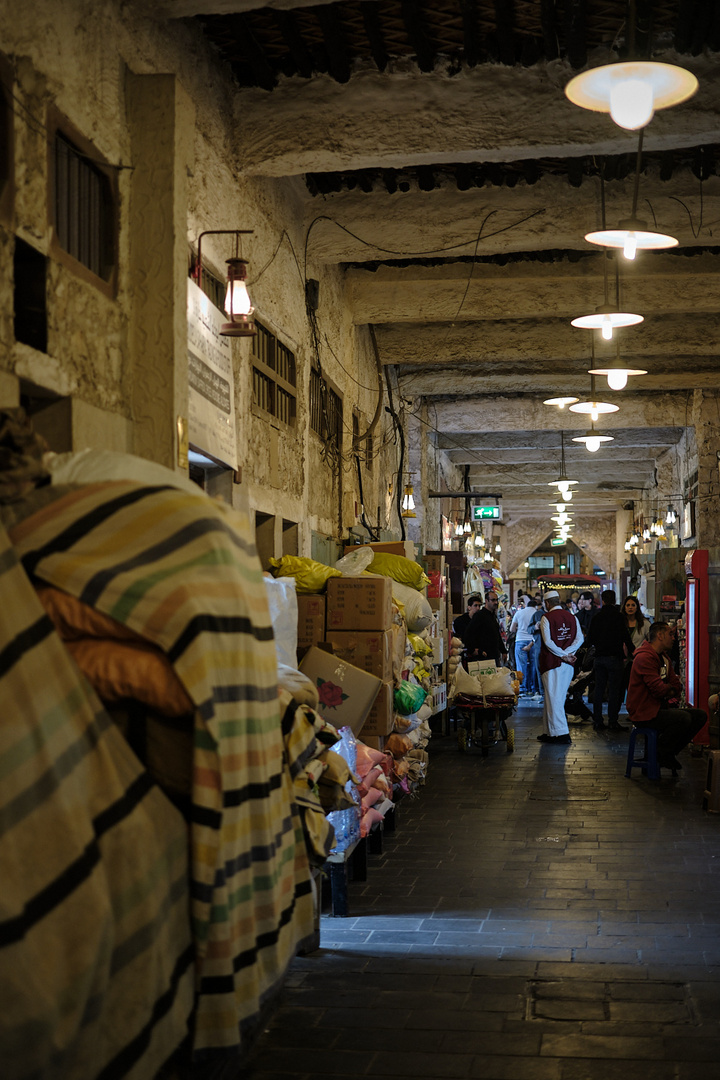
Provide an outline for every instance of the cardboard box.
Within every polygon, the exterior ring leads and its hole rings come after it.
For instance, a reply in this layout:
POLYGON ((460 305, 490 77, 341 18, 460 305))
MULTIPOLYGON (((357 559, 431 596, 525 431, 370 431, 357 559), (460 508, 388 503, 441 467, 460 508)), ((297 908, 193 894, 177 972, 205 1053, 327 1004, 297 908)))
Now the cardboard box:
POLYGON ((478 677, 486 676, 490 677, 496 674, 497 666, 495 660, 485 660, 481 661, 472 661, 467 664, 468 674, 478 677))
POLYGON ((316 711, 327 721, 337 728, 349 725, 356 736, 361 731, 379 690, 385 685, 380 679, 314 646, 308 650, 301 662, 300 669, 318 689, 320 700, 316 711))
POLYGON ((386 577, 337 577, 328 579, 327 589, 326 627, 328 631, 344 630, 349 631, 386 631, 392 626, 392 581, 386 577))
POLYGON ((443 575, 445 571, 445 557, 441 554, 428 554, 423 557, 428 570, 429 571, 438 571, 443 575))
POLYGON ((443 711, 447 706, 447 687, 445 683, 440 683, 432 687, 432 702, 433 714, 443 711))
POLYGON ((394 638, 392 630, 382 631, 336 631, 328 630, 325 639, 331 646, 334 654, 343 660, 385 681, 390 681, 393 677, 393 660, 394 638))
POLYGON ((378 692, 374 702, 367 716, 363 730, 363 736, 386 735, 392 731, 394 724, 394 717, 393 684, 389 682, 383 682, 378 692))
POLYGON ((361 741, 370 748, 384 752, 386 737, 382 736, 366 735, 364 731, 363 733, 361 741))
POLYGON ((323 640, 325 635, 326 607, 325 595, 307 595, 301 594, 297 596, 298 614, 298 636, 297 645, 298 649, 305 649, 323 640))

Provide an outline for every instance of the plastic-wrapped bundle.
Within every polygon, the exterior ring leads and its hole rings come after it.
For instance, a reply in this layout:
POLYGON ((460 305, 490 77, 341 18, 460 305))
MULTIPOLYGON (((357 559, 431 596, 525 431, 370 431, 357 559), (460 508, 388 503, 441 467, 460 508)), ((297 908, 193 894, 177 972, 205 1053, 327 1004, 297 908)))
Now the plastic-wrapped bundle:
MULTIPOLYGON (((329 854, 337 854, 343 852, 360 838, 360 799, 356 785, 349 780, 345 788, 355 804, 350 808, 329 813, 327 817, 335 832, 335 845, 329 854)), ((339 754, 346 762, 352 772, 356 773, 357 757, 357 749, 355 737, 352 732, 351 728, 346 726, 339 729, 340 741, 331 747, 330 751, 339 754)))

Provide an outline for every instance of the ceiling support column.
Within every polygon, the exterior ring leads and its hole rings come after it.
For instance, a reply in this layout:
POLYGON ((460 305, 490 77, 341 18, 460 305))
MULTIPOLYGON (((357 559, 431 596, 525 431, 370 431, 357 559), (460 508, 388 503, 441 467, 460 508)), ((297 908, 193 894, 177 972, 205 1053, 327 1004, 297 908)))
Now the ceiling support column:
POLYGON ((697 548, 705 548, 717 545, 720 534, 720 474, 719 469, 720 439, 720 392, 715 390, 696 390, 693 395, 692 408, 692 423, 694 427, 697 450, 698 472, 698 482, 695 512, 695 535, 697 548))
POLYGON ((127 75, 126 86, 127 117, 133 164, 128 221, 130 316, 129 347, 134 453, 174 469, 177 463, 177 419, 188 414, 187 339, 187 272, 188 266, 187 175, 192 162, 196 110, 174 75, 127 75))

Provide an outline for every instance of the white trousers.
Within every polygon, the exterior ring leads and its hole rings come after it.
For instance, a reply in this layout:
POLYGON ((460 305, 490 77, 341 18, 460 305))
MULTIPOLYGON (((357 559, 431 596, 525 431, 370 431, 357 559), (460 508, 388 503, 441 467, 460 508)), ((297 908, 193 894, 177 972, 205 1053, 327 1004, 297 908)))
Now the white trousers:
POLYGON ((543 723, 543 732, 551 736, 557 736, 570 733, 565 712, 565 702, 568 689, 574 674, 574 666, 566 663, 562 663, 558 666, 541 674, 544 690, 543 723))

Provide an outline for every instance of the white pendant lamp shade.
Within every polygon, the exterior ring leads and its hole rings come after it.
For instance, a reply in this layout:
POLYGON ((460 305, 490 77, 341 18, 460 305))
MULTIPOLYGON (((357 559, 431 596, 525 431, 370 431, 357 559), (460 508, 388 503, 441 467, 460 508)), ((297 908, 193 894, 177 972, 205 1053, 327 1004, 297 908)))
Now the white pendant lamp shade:
POLYGON ((585 240, 597 245, 615 249, 622 249, 625 257, 630 260, 634 259, 637 250, 659 250, 677 246, 679 242, 675 237, 653 230, 648 229, 646 222, 635 218, 630 218, 620 221, 617 228, 593 231, 585 235, 585 240))
POLYGON ((619 406, 611 403, 594 400, 590 401, 579 402, 569 408, 571 411, 581 414, 589 414, 593 422, 597 420, 599 415, 611 413, 619 410, 619 406))
POLYGON ((559 479, 548 482, 548 486, 552 486, 557 488, 561 492, 569 490, 570 485, 574 485, 580 482, 579 481, 561 476, 559 479))
POLYGON ((579 400, 577 397, 565 396, 559 396, 557 397, 552 397, 544 400, 543 404, 552 406, 556 406, 560 409, 562 409, 567 405, 575 403, 579 400))
POLYGON ((598 451, 602 443, 610 441, 614 441, 614 437, 606 435, 599 434, 590 428, 583 436, 577 436, 572 439, 572 442, 585 443, 585 447, 589 452, 594 453, 598 451))
POLYGON ((571 102, 587 110, 609 113, 615 123, 627 130, 636 130, 645 126, 652 119, 654 112, 686 101, 697 91, 698 81, 692 73, 675 65, 646 61, 630 61, 606 65, 582 73, 574 77, 565 88, 565 94, 571 102))
POLYGON ((621 364, 616 364, 603 367, 598 366, 590 369, 588 374, 606 376, 609 388, 615 391, 623 390, 627 384, 628 378, 634 376, 639 376, 647 374, 647 370, 626 367, 621 364))
POLYGON ((613 329, 635 325, 644 321, 644 316, 632 313, 615 311, 611 305, 603 305, 593 314, 581 316, 571 320, 571 325, 580 328, 600 330, 605 340, 612 340, 613 329))

